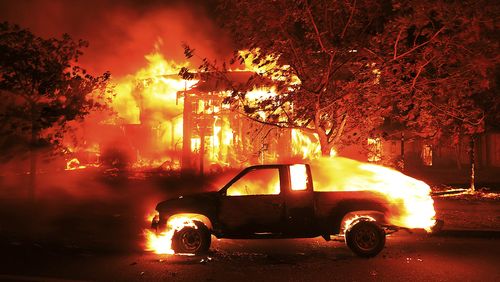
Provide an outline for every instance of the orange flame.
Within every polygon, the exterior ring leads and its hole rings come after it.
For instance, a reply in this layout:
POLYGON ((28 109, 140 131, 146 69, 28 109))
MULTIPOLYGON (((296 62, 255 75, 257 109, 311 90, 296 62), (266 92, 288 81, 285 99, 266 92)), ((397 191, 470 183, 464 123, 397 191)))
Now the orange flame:
MULTIPOLYGON (((321 157, 321 148, 318 137, 316 133, 312 134, 307 134, 300 130, 296 129, 292 129, 291 133, 292 139, 292 151, 294 155, 301 156, 303 160, 311 159, 315 159, 321 157)), ((330 157, 334 157, 337 153, 333 147, 330 151, 330 157)))
POLYGON ((276 195, 280 193, 280 184, 279 173, 274 170, 255 170, 249 172, 245 177, 241 178, 233 184, 227 191, 227 196, 257 195, 276 195))
POLYGON ((174 251, 172 249, 172 238, 175 232, 180 230, 185 227, 192 227, 196 229, 198 228, 191 217, 184 215, 178 216, 173 216, 168 220, 166 229, 158 234, 151 230, 146 230, 144 231, 146 239, 146 251, 152 251, 157 254, 174 254, 174 251))
POLYGON ((426 183, 410 177, 392 169, 382 166, 364 163, 349 159, 338 157, 328 159, 324 158, 314 161, 311 165, 312 167, 315 190, 322 191, 357 191, 368 190, 380 193, 392 204, 389 208, 389 223, 397 226, 409 228, 423 228, 429 231, 431 227, 435 225, 435 213, 433 201, 430 195, 431 189, 426 183))
POLYGON ((362 219, 370 221, 376 221, 374 218, 368 215, 353 215, 353 216, 344 220, 343 230, 346 231, 350 229, 352 224, 358 220, 358 219, 362 219))
POLYGON ((66 169, 64 170, 72 170, 83 169, 87 167, 85 166, 80 164, 80 161, 76 158, 74 158, 70 160, 66 163, 66 169))

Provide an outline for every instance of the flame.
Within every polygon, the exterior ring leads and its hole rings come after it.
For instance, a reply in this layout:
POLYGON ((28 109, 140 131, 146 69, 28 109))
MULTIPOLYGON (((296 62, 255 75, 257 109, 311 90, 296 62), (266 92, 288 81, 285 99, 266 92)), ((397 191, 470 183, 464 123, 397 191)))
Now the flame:
POLYGON ((253 170, 248 173, 231 185, 231 186, 227 191, 227 196, 257 195, 276 195, 280 193, 280 178, 278 170, 253 170))
POLYGON ((254 87, 251 91, 247 92, 245 96, 246 100, 250 102, 266 100, 277 96, 275 86, 271 86, 273 87, 254 87))
MULTIPOLYGON (((179 93, 193 88, 199 80, 184 80, 178 74, 181 68, 188 66, 188 62, 177 62, 168 60, 157 50, 145 56, 148 65, 132 74, 119 78, 113 78, 112 86, 116 95, 112 100, 111 107, 117 114, 116 119, 107 122, 118 125, 142 125, 142 129, 149 129, 149 135, 141 140, 135 138, 133 144, 136 148, 140 148, 144 154, 138 156, 138 161, 133 165, 136 167, 161 164, 167 161, 175 162, 174 158, 175 154, 167 154, 158 152, 178 152, 182 149, 183 123, 183 97, 179 93)), ((148 132, 144 130, 140 132, 148 132)))
POLYGON ((80 161, 76 158, 74 158, 70 160, 66 163, 66 169, 64 170, 72 170, 83 169, 87 167, 85 166, 80 164, 80 161))
POLYGON ((152 251, 157 254, 174 254, 172 247, 172 238, 175 232, 179 231, 185 227, 192 227, 196 229, 198 228, 194 222, 192 217, 185 215, 175 215, 168 220, 166 229, 158 234, 151 230, 147 229, 143 232, 146 238, 146 251, 152 251))
POLYGON ((287 71, 290 69, 290 65, 281 65, 278 63, 279 55, 274 54, 270 54, 262 55, 260 48, 255 48, 250 50, 241 50, 238 52, 240 56, 243 60, 244 70, 254 72, 267 77, 274 81, 282 81, 288 78, 291 78, 290 83, 293 85, 300 84, 300 79, 295 75, 290 76, 291 74, 287 71), (285 72, 288 72, 286 75, 285 72))
POLYGON ((356 214, 351 217, 344 220, 344 225, 342 230, 346 231, 350 229, 352 224, 358 220, 358 219, 362 219, 370 221, 376 221, 374 218, 368 215, 358 215, 356 214))
POLYGON ((315 190, 320 191, 358 191, 367 190, 377 192, 383 195, 390 202, 388 218, 389 223, 397 226, 409 228, 422 228, 428 230, 435 224, 435 213, 433 200, 430 195, 431 189, 426 183, 410 177, 390 168, 377 165, 364 163, 349 159, 339 157, 318 159, 311 164, 313 175, 315 190))
POLYGON ((143 119, 150 119, 154 122, 162 122, 168 119, 166 117, 173 117, 181 114, 183 108, 182 103, 178 103, 178 91, 191 89, 199 80, 187 80, 181 79, 178 75, 181 68, 189 66, 187 62, 179 63, 172 61, 167 61, 163 55, 157 51, 145 56, 148 66, 139 70, 134 74, 123 77, 114 81, 115 85, 116 96, 113 100, 112 107, 118 114, 121 119, 130 124, 138 124, 145 121, 143 119))
MULTIPOLYGON (((321 147, 319 141, 318 135, 316 133, 310 134, 306 134, 304 131, 296 129, 292 129, 291 133, 292 139, 292 153, 297 156, 301 156, 301 158, 305 160, 314 159, 321 157, 321 147)), ((337 153, 333 147, 330 151, 330 157, 336 156, 337 153)))

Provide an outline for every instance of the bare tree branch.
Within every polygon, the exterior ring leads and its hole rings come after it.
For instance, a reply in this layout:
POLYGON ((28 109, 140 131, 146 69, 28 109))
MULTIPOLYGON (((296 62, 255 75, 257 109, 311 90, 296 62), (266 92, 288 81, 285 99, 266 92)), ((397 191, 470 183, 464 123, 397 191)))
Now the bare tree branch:
POLYGON ((356 6, 357 1, 355 0, 354 0, 353 7, 352 7, 350 15, 346 24, 343 29, 342 33, 341 34, 341 39, 345 38, 344 37, 349 24, 352 19, 356 6))
POLYGON ((418 78, 423 70, 435 57, 434 55, 433 57, 428 60, 423 64, 419 67, 418 71, 412 82, 412 84, 410 90, 412 90, 414 89, 418 78))
POLYGON ((481 124, 485 118, 485 116, 484 111, 481 111, 481 117, 475 121, 472 121, 469 119, 461 117, 445 109, 438 106, 430 101, 427 101, 429 104, 445 114, 453 118, 469 124, 474 126, 478 126, 481 125, 481 124))
POLYGON ((393 60, 396 60, 397 56, 397 51, 398 45, 401 35, 403 31, 403 28, 401 28, 398 34, 394 45, 394 49, 393 60))
POLYGON ((312 128, 307 127, 305 126, 293 125, 287 122, 268 122, 251 116, 243 112, 236 110, 232 110, 232 111, 242 115, 242 116, 258 123, 275 127, 280 128, 294 129, 298 129, 306 131, 312 133, 316 133, 316 131, 312 128))
POLYGON ((327 51, 322 41, 320 33, 313 17, 309 4, 305 0, 306 5, 306 9, 308 13, 308 15, 313 26, 317 37, 318 42, 320 45, 322 51, 326 53, 327 53, 327 51))
POLYGON ((414 51, 426 45, 432 41, 444 30, 445 26, 441 27, 429 40, 414 47, 402 54, 397 56, 398 57, 393 58, 393 61, 401 58, 407 55, 408 55, 414 51))
POLYGON ((343 118, 340 126, 339 127, 337 131, 334 139, 334 143, 338 143, 342 135, 348 118, 348 114, 346 113, 343 118))

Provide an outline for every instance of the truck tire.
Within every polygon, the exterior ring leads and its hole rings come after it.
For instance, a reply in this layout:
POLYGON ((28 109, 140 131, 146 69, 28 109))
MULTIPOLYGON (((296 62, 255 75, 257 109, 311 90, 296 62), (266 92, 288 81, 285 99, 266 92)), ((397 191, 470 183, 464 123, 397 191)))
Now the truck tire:
POLYGON ((345 236, 346 245, 357 255, 361 257, 373 257, 377 255, 384 248, 386 239, 385 236, 385 232, 376 222, 372 221, 364 220, 360 220, 349 228, 346 233, 345 236))
POLYGON ((194 254, 198 255, 206 253, 209 249, 211 242, 211 235, 209 230, 202 222, 196 221, 195 222, 196 227, 187 226, 181 229, 182 230, 175 231, 172 237, 172 249, 175 253, 179 253, 194 254))

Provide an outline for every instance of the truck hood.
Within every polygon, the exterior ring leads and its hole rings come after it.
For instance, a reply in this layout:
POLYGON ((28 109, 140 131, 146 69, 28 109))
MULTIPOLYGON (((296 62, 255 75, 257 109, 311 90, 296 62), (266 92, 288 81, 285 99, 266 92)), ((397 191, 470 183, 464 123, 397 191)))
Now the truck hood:
POLYGON ((156 210, 161 213, 178 213, 205 212, 211 210, 215 208, 218 192, 206 192, 204 193, 200 193, 183 196, 179 196, 175 198, 172 198, 161 202, 156 206, 156 210))

